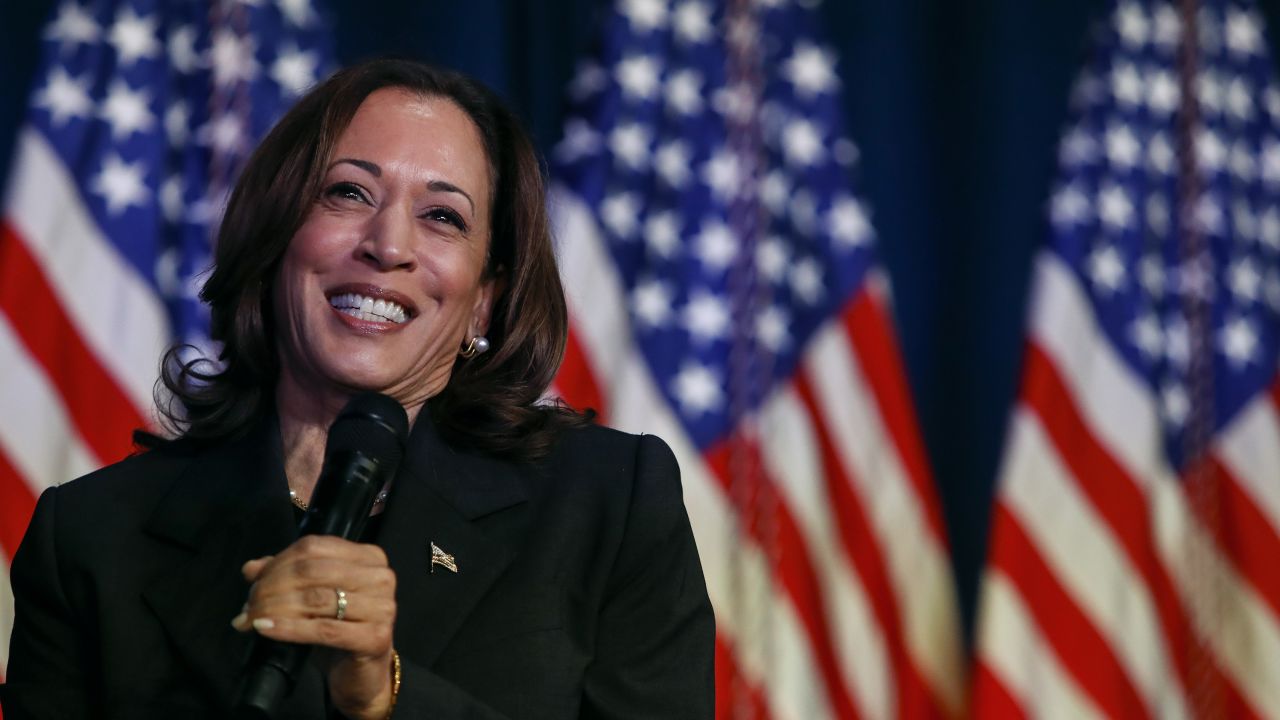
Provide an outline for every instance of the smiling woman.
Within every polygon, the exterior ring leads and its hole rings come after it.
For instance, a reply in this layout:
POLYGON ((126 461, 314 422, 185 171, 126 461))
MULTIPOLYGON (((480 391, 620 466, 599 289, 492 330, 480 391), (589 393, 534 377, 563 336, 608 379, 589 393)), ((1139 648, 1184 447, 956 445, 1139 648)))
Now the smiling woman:
POLYGON ((149 451, 44 493, 11 568, 17 610, 7 684, 0 689, 6 717, 226 717, 253 635, 322 648, 289 695, 280 718, 704 718, 712 716, 713 619, 673 456, 662 440, 601 429, 570 409, 540 402, 563 353, 568 322, 546 219, 540 166, 522 129, 491 93, 466 77, 408 62, 381 59, 340 73, 303 98, 257 149, 232 196, 218 238, 214 270, 201 296, 211 307, 213 337, 223 345, 218 364, 166 354, 163 379, 172 399, 160 403, 176 437, 138 436, 149 451), (402 406, 413 424, 403 464, 379 497, 361 542, 296 534, 319 475, 329 428, 350 397, 369 390, 388 395, 402 406))

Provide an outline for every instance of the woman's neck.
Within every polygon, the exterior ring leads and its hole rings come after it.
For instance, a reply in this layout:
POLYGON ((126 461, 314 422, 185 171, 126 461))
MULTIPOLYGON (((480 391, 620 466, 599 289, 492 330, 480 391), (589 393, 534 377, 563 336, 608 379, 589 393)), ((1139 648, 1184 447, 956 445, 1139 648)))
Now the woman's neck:
MULTIPOLYGON (((276 392, 276 403, 283 449, 284 468, 289 486, 304 502, 309 501, 322 467, 329 428, 352 395, 348 393, 309 391, 302 388, 290 374, 282 373, 276 392)), ((414 422, 422 405, 406 408, 410 427, 414 422)))

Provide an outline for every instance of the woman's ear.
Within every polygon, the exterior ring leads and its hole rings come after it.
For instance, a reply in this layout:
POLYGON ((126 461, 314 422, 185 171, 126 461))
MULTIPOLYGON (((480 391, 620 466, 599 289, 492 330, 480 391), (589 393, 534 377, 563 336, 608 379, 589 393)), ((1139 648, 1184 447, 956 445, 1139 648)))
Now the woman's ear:
POLYGON ((507 282, 507 274, 504 267, 497 267, 488 277, 481 280, 480 289, 473 311, 470 335, 487 335, 493 307, 506 290, 507 282))

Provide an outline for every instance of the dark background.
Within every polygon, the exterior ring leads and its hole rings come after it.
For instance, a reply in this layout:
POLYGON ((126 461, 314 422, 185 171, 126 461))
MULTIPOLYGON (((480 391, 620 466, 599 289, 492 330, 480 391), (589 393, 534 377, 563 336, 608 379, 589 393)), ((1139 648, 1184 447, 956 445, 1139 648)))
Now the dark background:
MULTIPOLYGON (((856 189, 869 201, 884 263, 893 282, 896 321, 924 436, 945 509, 966 629, 970 628, 986 540, 987 522, 1005 424, 1017 389, 1025 302, 1032 254, 1046 233, 1043 210, 1054 170, 1056 140, 1065 121, 1071 83, 1085 57, 1089 27, 1107 12, 1106 0, 827 0, 823 7, 827 40, 838 50, 849 133, 862 151, 856 189)), ((326 0, 334 23, 339 60, 344 63, 389 52, 445 64, 478 76, 504 95, 525 119, 544 153, 558 140, 565 87, 579 55, 590 50, 606 0, 326 0)), ((36 65, 40 27, 53 8, 53 0, 0 0, 0 177, 4 177, 36 65)), ((1280 23, 1280 0, 1261 3, 1270 28, 1280 23)))

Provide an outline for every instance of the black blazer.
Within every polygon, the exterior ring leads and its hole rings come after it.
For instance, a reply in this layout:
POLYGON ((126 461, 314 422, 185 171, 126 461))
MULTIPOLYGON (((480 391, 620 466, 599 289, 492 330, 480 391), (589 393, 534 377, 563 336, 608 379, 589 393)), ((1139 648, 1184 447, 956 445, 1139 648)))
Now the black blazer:
MULTIPOLYGON (((567 431, 546 460, 518 465, 458 450, 443 442, 423 413, 410 438, 410 448, 395 480, 378 540, 397 575, 398 614, 394 636, 404 667, 396 718, 710 718, 713 713, 713 619, 672 453, 661 440, 596 427, 567 431), (431 543, 456 557, 457 573, 431 565, 431 543)), ((41 718, 225 717, 251 638, 229 627, 248 593, 239 569, 246 560, 279 551, 296 538, 296 521, 287 494, 277 421, 270 419, 242 439, 202 451, 179 445, 142 454, 42 494, 10 575, 17 603, 8 681, 0 690, 6 720, 41 718)), ((324 718, 328 710, 323 675, 310 667, 287 702, 286 718, 324 718)))

